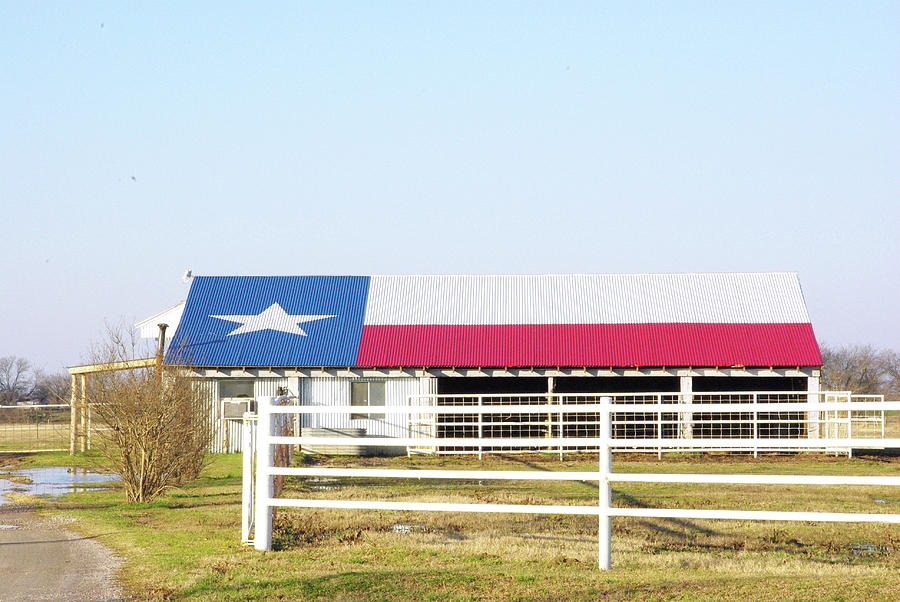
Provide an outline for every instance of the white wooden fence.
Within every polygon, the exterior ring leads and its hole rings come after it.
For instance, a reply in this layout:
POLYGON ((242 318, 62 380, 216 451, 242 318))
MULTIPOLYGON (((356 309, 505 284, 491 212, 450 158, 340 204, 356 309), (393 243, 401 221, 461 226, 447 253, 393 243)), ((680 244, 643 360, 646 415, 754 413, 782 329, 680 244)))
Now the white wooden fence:
MULTIPOLYGON (((418 411, 422 408, 386 407, 372 408, 275 405, 283 398, 258 398, 258 427, 253 446, 251 434, 252 420, 245 421, 244 495, 242 537, 260 551, 272 549, 272 508, 281 507, 587 515, 598 515, 599 568, 610 569, 611 549, 611 518, 624 516, 670 518, 900 523, 900 514, 825 512, 710 510, 654 508, 618 508, 611 505, 611 482, 669 482, 719 484, 728 483, 869 486, 900 486, 900 476, 838 476, 702 474, 629 474, 612 472, 612 450, 677 446, 681 449, 747 449, 776 445, 781 449, 810 449, 816 442, 806 438, 754 439, 750 438, 688 439, 612 438, 613 416, 622 410, 604 396, 596 404, 558 405, 553 411, 598 413, 600 422, 596 437, 483 438, 461 437, 440 439, 440 444, 467 447, 490 446, 512 446, 556 449, 561 446, 591 446, 600 450, 597 472, 545 471, 415 470, 402 469, 274 467, 274 445, 347 445, 348 437, 321 437, 273 436, 273 414, 333 414, 370 412, 404 414, 418 411), (397 502, 378 500, 352 500, 273 498, 273 476, 291 476, 441 479, 598 481, 599 487, 598 505, 551 505, 397 502), (253 450, 256 456, 256 487, 252 478, 253 450)), ((753 410, 763 412, 808 412, 818 416, 851 411, 900 411, 900 402, 841 402, 817 403, 759 403, 753 410)), ((820 439, 821 448, 900 448, 900 438, 843 438, 820 439)), ((433 446, 436 442, 431 437, 414 436, 398 438, 364 437, 351 440, 355 446, 433 446)), ((741 412, 731 404, 678 404, 678 412, 741 412)), ((496 407, 431 407, 428 411, 446 415, 496 413, 496 407)), ((506 405, 502 411, 512 414, 546 413, 547 405, 506 405)), ((627 409, 632 412, 658 412, 657 404, 633 404, 627 409)))

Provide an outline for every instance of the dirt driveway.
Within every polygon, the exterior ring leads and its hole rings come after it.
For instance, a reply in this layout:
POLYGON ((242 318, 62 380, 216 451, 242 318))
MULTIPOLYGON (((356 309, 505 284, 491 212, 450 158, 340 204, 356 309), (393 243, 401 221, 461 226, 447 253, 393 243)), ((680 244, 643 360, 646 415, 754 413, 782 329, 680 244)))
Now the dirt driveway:
POLYGON ((0 505, 0 601, 25 600, 122 600, 122 593, 115 583, 115 573, 119 566, 118 560, 97 539, 87 538, 62 529, 56 522, 36 517, 22 506, 0 505))

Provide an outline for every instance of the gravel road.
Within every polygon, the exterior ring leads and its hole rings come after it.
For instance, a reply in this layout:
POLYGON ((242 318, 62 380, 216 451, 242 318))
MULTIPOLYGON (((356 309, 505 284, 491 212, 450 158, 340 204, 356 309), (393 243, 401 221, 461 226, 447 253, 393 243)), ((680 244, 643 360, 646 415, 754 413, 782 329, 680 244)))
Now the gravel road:
POLYGON ((92 601, 123 600, 123 595, 115 582, 115 575, 120 563, 99 541, 66 531, 56 522, 35 516, 22 507, 5 504, 0 507, 0 601, 27 600, 79 600, 92 601))

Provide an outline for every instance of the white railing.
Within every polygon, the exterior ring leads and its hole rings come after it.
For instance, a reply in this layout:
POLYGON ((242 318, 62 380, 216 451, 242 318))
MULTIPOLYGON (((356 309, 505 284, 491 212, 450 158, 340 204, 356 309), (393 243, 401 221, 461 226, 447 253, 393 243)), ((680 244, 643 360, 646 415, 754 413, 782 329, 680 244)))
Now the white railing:
MULTIPOLYGON (((347 437, 273 436, 273 414, 309 414, 384 413, 408 415, 421 409, 408 407, 290 406, 275 405, 281 398, 258 398, 258 428, 256 438, 256 488, 252 490, 252 450, 245 447, 244 498, 242 538, 250 540, 250 497, 253 502, 253 544, 257 550, 270 550, 272 546, 272 508, 277 507, 553 514, 598 516, 599 567, 610 568, 611 548, 611 518, 615 516, 674 518, 900 523, 900 514, 671 509, 663 508, 618 508, 611 505, 611 482, 749 483, 759 484, 900 486, 900 476, 716 475, 700 474, 625 474, 612 472, 611 450, 643 446, 664 447, 676 445, 681 449, 707 449, 711 444, 724 449, 744 449, 771 444, 790 449, 806 449, 813 445, 810 440, 791 438, 772 439, 728 438, 699 440, 658 438, 652 439, 613 438, 614 416, 622 410, 613 404, 611 396, 604 396, 595 404, 559 404, 553 411, 597 413, 599 425, 596 437, 545 437, 497 438, 457 437, 441 439, 441 444, 469 447, 488 446, 512 446, 530 448, 591 445, 600 452, 597 472, 428 470, 274 467, 274 445, 347 445, 347 437), (595 481, 599 483, 598 505, 547 505, 278 498, 273 497, 273 479, 275 475, 293 476, 457 479, 595 481)), ((854 410, 900 410, 900 402, 846 402, 816 403, 760 403, 755 409, 761 412, 847 412, 851 403, 854 410)), ((900 439, 839 438, 820 439, 817 443, 824 448, 900 448, 900 439)), ((430 446, 436 441, 430 437, 413 436, 409 437, 362 437, 352 439, 355 446, 430 446)), ((428 410, 436 415, 448 415, 497 413, 496 407, 470 407, 436 406, 428 410)), ((736 412, 733 404, 689 404, 678 405, 678 412, 736 412)), ((547 412, 547 405, 508 405, 503 412, 520 416, 547 412)), ((659 412, 657 404, 633 404, 628 410, 639 412, 659 412)))
MULTIPOLYGON (((734 439, 765 440, 764 444, 744 448, 754 453, 776 451, 802 451, 802 447, 779 448, 772 441, 783 438, 828 439, 866 437, 881 438, 885 436, 883 408, 865 410, 856 403, 847 411, 811 412, 799 404, 821 401, 842 402, 884 402, 883 396, 856 396, 847 392, 755 391, 751 392, 633 393, 605 394, 590 393, 552 394, 426 394, 409 396, 409 404, 419 409, 418 413, 410 416, 410 430, 431 433, 437 440, 426 446, 409 448, 409 453, 473 453, 480 457, 492 449, 483 445, 468 447, 453 446, 444 441, 455 436, 512 438, 566 436, 585 437, 596 436, 599 426, 599 415, 579 409, 578 413, 561 411, 559 406, 597 403, 601 397, 610 397, 617 411, 613 414, 613 437, 637 439, 688 439, 697 440, 734 439), (494 408, 491 412, 481 410, 438 417, 427 408, 448 407, 494 408), (523 416, 506 413, 505 407, 524 404, 543 405, 542 411, 523 416), (789 403, 785 411, 773 412, 761 411, 760 404, 789 403), (702 411, 684 412, 685 403, 702 404, 702 411), (727 411, 716 411, 715 404, 728 404, 727 411)), ((699 449, 695 443, 690 448, 671 445, 654 447, 640 443, 633 448, 616 448, 616 451, 656 451, 659 457, 662 453, 699 449)), ((599 451, 595 446, 558 446, 560 456, 569 451, 599 451)), ((832 446, 824 451, 851 454, 851 449, 832 446)), ((503 453, 535 450, 503 446, 503 453)), ((807 449, 823 451, 821 441, 815 441, 807 449)), ((701 447, 706 451, 724 451, 711 444, 701 447)))

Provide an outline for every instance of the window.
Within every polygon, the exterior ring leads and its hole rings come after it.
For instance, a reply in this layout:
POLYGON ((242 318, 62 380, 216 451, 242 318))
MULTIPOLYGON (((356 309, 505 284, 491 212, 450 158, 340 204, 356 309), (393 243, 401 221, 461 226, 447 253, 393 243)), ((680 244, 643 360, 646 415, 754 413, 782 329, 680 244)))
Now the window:
MULTIPOLYGON (((356 382, 351 382, 351 406, 362 407, 366 407, 385 406, 385 381, 358 381, 356 382)), ((381 420, 385 419, 385 414, 364 414, 356 413, 350 415, 350 419, 364 419, 381 420)))
POLYGON ((253 398, 253 380, 241 380, 223 379, 219 381, 219 395, 220 399, 239 398, 253 398))
POLYGON ((256 403, 253 396, 254 388, 254 380, 222 379, 218 381, 219 385, 219 398, 221 401, 222 418, 226 419, 238 419, 242 417, 246 411, 256 412, 256 403))

